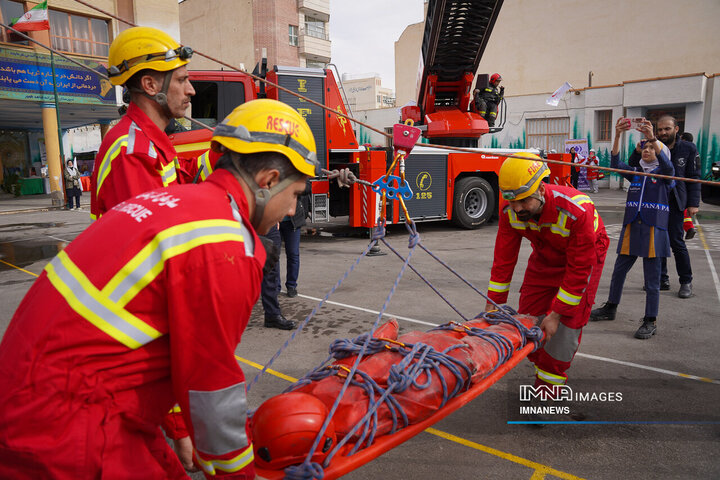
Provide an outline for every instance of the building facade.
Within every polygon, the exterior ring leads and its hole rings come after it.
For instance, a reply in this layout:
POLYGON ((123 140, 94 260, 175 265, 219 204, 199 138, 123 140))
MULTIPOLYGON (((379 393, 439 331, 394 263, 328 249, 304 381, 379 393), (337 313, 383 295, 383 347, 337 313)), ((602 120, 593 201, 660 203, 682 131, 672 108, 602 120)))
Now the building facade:
MULTIPOLYGON (((607 166, 615 121, 620 116, 645 116, 653 120, 663 113, 672 114, 679 120, 681 131, 693 133, 703 161, 703 172, 707 173, 712 162, 720 160, 717 144, 720 127, 718 105, 717 74, 720 70, 720 43, 713 40, 714 25, 720 17, 720 3, 715 0, 697 0, 680 4, 671 0, 654 0, 591 2, 579 0, 505 0, 483 56, 477 73, 501 73, 506 94, 506 120, 503 131, 482 137, 481 146, 511 148, 539 147, 548 150, 561 150, 567 139, 586 139, 590 147, 598 149, 602 164, 607 166), (554 108, 545 102, 547 97, 565 82, 569 82, 573 88, 554 108)), ((423 23, 409 26, 395 45, 397 103, 401 105, 415 99, 418 70, 412 53, 421 51, 423 23)), ((627 147, 639 138, 637 132, 628 134, 623 144, 627 147)))
MULTIPOLYGON (((183 42, 239 68, 242 64, 249 71, 266 56, 269 68, 274 65, 324 68, 331 58, 331 43, 329 37, 330 0, 215 0, 211 2, 204 0, 184 0, 179 4, 180 14, 180 29, 183 42)), ((219 70, 221 66, 210 60, 200 58, 191 65, 195 69, 219 70)))
POLYGON ((394 107, 395 105, 395 98, 392 90, 381 85, 381 78, 376 74, 369 76, 351 76, 343 73, 342 80, 342 84, 349 107, 353 111, 394 107))
MULTIPOLYGON (((119 117, 118 108, 121 93, 105 79, 109 45, 117 34, 129 26, 111 18, 105 11, 137 24, 158 27, 179 39, 177 0, 148 0, 140 4, 131 0, 94 0, 95 10, 72 0, 50 0, 48 7, 49 29, 27 33, 34 43, 3 28, 0 35, 0 175, 6 187, 18 185, 28 193, 49 193, 55 206, 64 203, 62 173, 64 161, 74 157, 73 146, 68 131, 76 127, 92 125, 98 131, 119 117), (58 53, 53 53, 46 47, 50 47, 58 53)), ((40 2, 17 0, 0 0, 0 19, 6 26, 40 2)), ((98 136, 85 128, 78 130, 78 135, 93 138, 98 136)))

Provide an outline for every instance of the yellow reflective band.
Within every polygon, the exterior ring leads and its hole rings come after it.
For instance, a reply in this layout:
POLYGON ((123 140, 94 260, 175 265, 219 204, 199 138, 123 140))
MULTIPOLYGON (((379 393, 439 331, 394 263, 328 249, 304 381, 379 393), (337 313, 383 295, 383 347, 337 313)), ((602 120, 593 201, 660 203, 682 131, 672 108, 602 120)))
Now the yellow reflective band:
POLYGON ((235 457, 227 460, 212 459, 208 460, 202 458, 201 453, 195 450, 197 460, 203 471, 209 475, 216 475, 216 470, 230 473, 238 471, 250 464, 254 459, 253 447, 252 444, 235 457))
MULTIPOLYGON (((572 198, 572 200, 576 201, 578 205, 589 203, 594 205, 594 202, 586 195, 578 195, 572 198)), ((594 210, 594 231, 597 231, 599 226, 599 217, 597 211, 598 210, 594 210)))
POLYGON ((563 237, 568 237, 570 234, 570 230, 566 226, 567 220, 568 218, 566 214, 562 213, 558 216, 558 222, 549 225, 551 232, 558 234, 563 237))
POLYGON ((510 282, 506 283, 499 283, 491 281, 490 280, 488 290, 491 291, 495 292, 500 293, 508 292, 510 288, 510 282))
POLYGON ((200 176, 203 181, 213 172, 213 168, 210 164, 209 155, 209 150, 204 153, 198 157, 197 164, 198 170, 201 170, 200 176))
POLYGON ((576 306, 580 303, 582 296, 578 296, 570 293, 566 291, 561 287, 558 292, 557 297, 560 301, 572 306, 576 306))
POLYGON ((177 153, 188 152, 186 151, 207 150, 210 148, 210 142, 197 142, 199 143, 194 143, 174 146, 177 153))
POLYGON ((181 409, 179 405, 177 404, 167 413, 181 413, 181 409))
POLYGON ((122 148, 128 146, 128 135, 123 135, 116 140, 110 147, 101 161, 98 167, 97 185, 96 194, 99 194, 102 185, 111 171, 112 160, 120 154, 122 148))
POLYGON ((244 226, 233 220, 213 219, 192 222, 176 225, 160 232, 139 252, 119 270, 103 289, 102 293, 121 306, 125 306, 163 271, 165 262, 173 257, 184 253, 198 246, 229 241, 244 242, 245 235, 248 231, 244 226))
POLYGON ((515 213, 512 209, 508 209, 509 222, 511 226, 511 227, 517 229, 521 230, 525 230, 528 226, 528 222, 521 222, 517 217, 515 213))
POLYGON ((45 270, 51 283, 64 298, 70 307, 83 318, 114 339, 131 349, 136 349, 161 336, 161 332, 136 317, 111 300, 96 288, 79 268, 74 264, 65 251, 61 251, 46 267, 45 270))
POLYGON ((177 181, 177 177, 176 170, 174 162, 162 166, 162 169, 158 171, 162 179, 163 186, 167 186, 177 181))
POLYGON ((545 371, 535 366, 537 377, 546 382, 555 385, 564 385, 567 380, 565 377, 553 374, 545 371))

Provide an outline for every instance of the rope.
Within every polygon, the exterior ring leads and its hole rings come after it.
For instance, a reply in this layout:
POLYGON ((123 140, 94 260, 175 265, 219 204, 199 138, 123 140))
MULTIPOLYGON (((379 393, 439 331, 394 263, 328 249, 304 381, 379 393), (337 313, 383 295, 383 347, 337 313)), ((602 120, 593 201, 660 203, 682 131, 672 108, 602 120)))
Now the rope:
POLYGON ((252 387, 289 345, 291 341, 295 338, 300 331, 302 331, 310 320, 336 290, 349 275, 359 263, 361 259, 367 255, 371 248, 375 245, 376 241, 371 241, 366 248, 333 287, 317 305, 313 309, 298 327, 293 332, 290 337, 278 351, 273 356, 269 361, 247 386, 246 391, 249 392, 252 387))

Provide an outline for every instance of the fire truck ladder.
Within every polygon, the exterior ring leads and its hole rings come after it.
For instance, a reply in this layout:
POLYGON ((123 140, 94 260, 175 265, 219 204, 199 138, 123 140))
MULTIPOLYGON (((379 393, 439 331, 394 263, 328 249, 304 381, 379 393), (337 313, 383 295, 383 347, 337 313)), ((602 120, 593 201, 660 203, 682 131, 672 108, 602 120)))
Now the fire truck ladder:
POLYGON ((454 107, 467 112, 470 99, 470 87, 504 0, 429 0, 422 47, 422 56, 424 64, 418 97, 418 104, 422 110, 422 118, 436 111, 454 107))

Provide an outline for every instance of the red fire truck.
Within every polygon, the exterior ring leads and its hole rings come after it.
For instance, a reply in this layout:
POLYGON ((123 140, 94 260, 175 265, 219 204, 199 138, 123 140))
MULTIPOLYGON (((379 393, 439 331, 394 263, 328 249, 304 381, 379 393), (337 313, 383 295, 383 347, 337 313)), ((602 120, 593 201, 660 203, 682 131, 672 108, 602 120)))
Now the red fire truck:
MULTIPOLYGON (((477 149, 480 136, 494 131, 480 115, 470 110, 471 88, 478 65, 503 0, 479 0, 483 8, 466 8, 464 1, 429 1, 422 49, 424 66, 417 106, 402 113, 415 120, 430 143, 456 147, 474 147, 475 153, 416 146, 406 160, 405 176, 412 191, 412 198, 405 200, 409 215, 413 221, 450 220, 463 228, 478 228, 497 212, 498 199, 497 174, 504 159, 517 150, 477 149)), ((239 104, 263 96, 284 102, 295 108, 308 122, 315 135, 320 163, 328 170, 348 168, 360 179, 372 182, 384 175, 392 162, 392 147, 358 145, 352 123, 345 118, 275 87, 260 85, 245 73, 221 71, 192 71, 189 76, 197 93, 192 101, 192 117, 213 126, 239 104)), ((315 179, 312 183, 312 223, 319 223, 346 216, 350 226, 370 228, 376 225, 381 197, 365 186, 355 184, 349 189, 339 189, 334 181, 315 179)), ((269 71, 259 71, 267 80, 347 115, 347 109, 334 74, 330 69, 315 69, 292 67, 275 67, 269 71)), ((173 134, 171 138, 181 158, 196 157, 208 149, 211 131, 203 129, 173 134)), ((387 222, 394 223, 406 221, 398 200, 388 201, 387 222)), ((569 166, 550 165, 552 183, 569 177, 569 166)), ((550 154, 548 158, 568 161, 570 155, 550 154)), ((481 89, 488 75, 478 75, 477 84, 481 89)))

